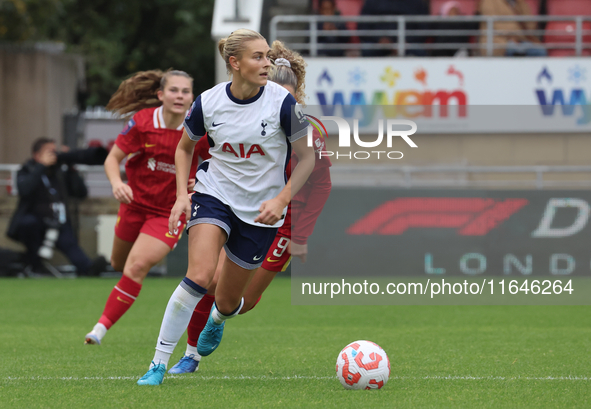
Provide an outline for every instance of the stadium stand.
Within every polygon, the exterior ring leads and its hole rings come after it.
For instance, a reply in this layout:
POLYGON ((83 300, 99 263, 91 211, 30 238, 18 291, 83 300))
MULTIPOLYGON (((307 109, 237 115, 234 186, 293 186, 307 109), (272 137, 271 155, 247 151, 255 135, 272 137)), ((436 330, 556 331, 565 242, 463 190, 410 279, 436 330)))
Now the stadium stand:
MULTIPOLYGON (((572 21, 555 21, 547 23, 546 32, 544 40, 546 44, 556 44, 573 45, 576 41, 575 33, 576 31, 576 24, 572 21)), ((577 52, 573 49, 549 48, 549 55, 557 57, 562 56, 574 56, 577 52)), ((583 47, 591 47, 591 22, 583 22, 582 26, 583 30, 589 32, 583 34, 583 47)), ((583 48, 582 53, 585 57, 591 55, 591 50, 583 48)))
POLYGON ((587 0, 547 0, 548 15, 554 16, 565 15, 573 16, 574 15, 587 16, 591 16, 591 1, 587 0))
MULTIPOLYGON (((475 14, 477 6, 477 0, 457 0, 457 4, 458 2, 463 15, 471 16, 475 14)), ((430 9, 431 15, 440 15, 440 11, 443 4, 444 4, 449 0, 431 0, 430 5, 430 9)))

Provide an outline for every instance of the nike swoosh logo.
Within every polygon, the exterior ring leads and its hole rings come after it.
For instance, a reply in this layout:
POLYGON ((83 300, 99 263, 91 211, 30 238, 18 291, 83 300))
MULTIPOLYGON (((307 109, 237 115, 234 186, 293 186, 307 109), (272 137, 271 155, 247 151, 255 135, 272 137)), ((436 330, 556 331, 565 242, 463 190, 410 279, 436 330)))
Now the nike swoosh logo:
POLYGON ((148 148, 154 147, 157 145, 155 144, 151 144, 145 143, 145 147, 148 148))
POLYGON ((169 234, 171 233, 167 233, 164 235, 168 238, 176 238, 176 236, 169 234))
POLYGON ((164 346, 172 346, 172 344, 162 343, 164 342, 160 341, 160 344, 164 346))
POLYGON ((274 260, 270 258, 267 258, 267 261, 272 263, 274 262, 278 262, 279 260, 280 259, 274 260))
POLYGON ((257 257, 253 257, 253 260, 256 261, 260 260, 262 257, 263 256, 259 256, 257 257))
POLYGON ((215 122, 212 122, 212 127, 216 127, 223 124, 225 123, 220 123, 216 124, 215 122))
POLYGON ((127 304, 131 304, 129 302, 123 299, 118 296, 117 295, 117 300, 127 304))

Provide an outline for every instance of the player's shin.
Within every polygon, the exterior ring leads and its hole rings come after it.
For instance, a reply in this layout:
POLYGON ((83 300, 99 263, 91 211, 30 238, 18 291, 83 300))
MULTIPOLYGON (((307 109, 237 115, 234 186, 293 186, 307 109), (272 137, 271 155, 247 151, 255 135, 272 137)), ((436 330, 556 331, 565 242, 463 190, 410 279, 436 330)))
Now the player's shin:
POLYGON ((168 365, 168 361, 181 337, 186 329, 196 306, 203 297, 207 290, 185 277, 174 292, 170 299, 165 312, 156 347, 156 352, 154 358, 154 363, 168 365))
POLYGON ((194 351, 188 347, 193 347, 195 354, 198 339, 201 332, 205 326, 210 314, 215 297, 211 295, 205 294, 200 302, 199 302, 194 311, 187 329, 188 338, 187 343, 187 355, 189 355, 194 351))

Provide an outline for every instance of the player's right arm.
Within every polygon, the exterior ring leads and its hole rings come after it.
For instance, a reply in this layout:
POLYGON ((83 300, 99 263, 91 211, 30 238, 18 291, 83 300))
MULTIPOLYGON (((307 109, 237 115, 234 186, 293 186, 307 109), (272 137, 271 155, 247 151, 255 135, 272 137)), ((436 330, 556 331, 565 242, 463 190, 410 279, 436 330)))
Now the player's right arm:
POLYGON ((170 217, 168 220, 168 228, 171 233, 177 228, 180 218, 184 212, 188 222, 191 216, 191 202, 187 193, 187 186, 189 179, 189 173, 197 141, 206 134, 205 124, 203 121, 203 110, 201 106, 201 95, 199 95, 193 103, 183 125, 185 129, 174 154, 174 164, 176 171, 176 201, 170 212, 170 217))
POLYGON ((122 180, 120 170, 120 164, 127 155, 115 144, 113 146, 106 159, 104 165, 105 172, 111 184, 114 197, 121 203, 128 204, 133 200, 133 193, 131 188, 122 180))
POLYGON ((189 177, 189 173, 192 161, 194 149, 197 142, 189 138, 186 130, 184 130, 181 138, 175 152, 176 186, 176 201, 171 211, 169 219, 169 231, 172 232, 178 228, 178 222, 184 212, 188 221, 190 217, 191 203, 187 194, 187 188, 189 177))

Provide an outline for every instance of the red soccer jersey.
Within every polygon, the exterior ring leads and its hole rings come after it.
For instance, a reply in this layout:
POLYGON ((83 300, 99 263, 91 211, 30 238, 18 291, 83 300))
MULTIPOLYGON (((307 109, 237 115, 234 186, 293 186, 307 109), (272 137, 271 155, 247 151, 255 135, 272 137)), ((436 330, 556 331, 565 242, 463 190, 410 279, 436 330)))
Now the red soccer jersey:
MULTIPOLYGON (((332 164, 328 156, 324 155, 320 158, 320 152, 325 152, 326 146, 325 140, 315 128, 313 131, 313 146, 315 153, 315 167, 313 172, 319 169, 319 168, 330 167, 332 164)), ((292 152, 291 158, 287 168, 287 174, 288 178, 291 177, 291 171, 294 169, 298 162, 298 159, 296 154, 292 152)))
MULTIPOLYGON (((133 192, 133 200, 129 206, 141 210, 159 214, 168 217, 176 199, 175 161, 174 157, 177 146, 183 132, 183 125, 175 129, 169 129, 165 127, 162 111, 162 107, 144 109, 136 113, 116 139, 115 143, 128 157, 125 167, 129 185, 133 192)), ((210 158, 207 138, 205 135, 196 145, 190 172, 190 178, 194 178, 200 157, 205 160, 210 158)))
MULTIPOLYGON (((319 152, 325 152, 325 140, 314 128, 313 135, 313 144, 315 152, 315 166, 307 182, 293 198, 289 205, 283 226, 279 229, 278 234, 287 237, 292 237, 298 244, 305 244, 308 237, 312 234, 316 220, 319 216, 330 193, 331 187, 330 173, 328 167, 331 167, 331 162, 327 155, 320 158, 319 152), (296 213, 292 221, 292 210, 294 210, 294 202, 296 213), (292 235, 292 227, 295 226, 297 231, 292 235)), ((291 172, 298 162, 297 156, 293 153, 287 168, 287 176, 291 178, 291 172)))

